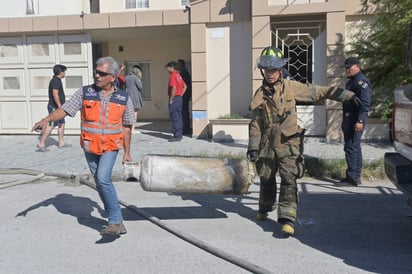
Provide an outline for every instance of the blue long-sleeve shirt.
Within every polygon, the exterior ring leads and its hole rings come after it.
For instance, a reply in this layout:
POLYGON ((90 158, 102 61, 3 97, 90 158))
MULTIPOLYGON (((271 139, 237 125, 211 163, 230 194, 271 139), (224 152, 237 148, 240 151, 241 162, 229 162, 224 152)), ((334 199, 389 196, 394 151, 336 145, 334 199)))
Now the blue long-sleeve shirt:
POLYGON ((358 110, 353 104, 345 103, 343 105, 343 112, 346 113, 350 112, 357 113, 358 121, 362 121, 362 123, 365 123, 370 107, 370 101, 371 85, 369 80, 360 70, 357 74, 350 78, 346 85, 346 89, 354 92, 356 96, 360 99, 361 105, 358 110))

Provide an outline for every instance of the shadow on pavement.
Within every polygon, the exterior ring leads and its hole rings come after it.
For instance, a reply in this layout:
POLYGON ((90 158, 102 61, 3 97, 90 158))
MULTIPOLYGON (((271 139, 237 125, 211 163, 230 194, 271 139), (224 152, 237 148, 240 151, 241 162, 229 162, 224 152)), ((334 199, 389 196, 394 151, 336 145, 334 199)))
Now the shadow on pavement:
MULTIPOLYGON (((242 217, 249 220, 259 226, 264 231, 269 231, 274 232, 275 237, 284 238, 281 234, 276 232, 280 231, 280 225, 276 222, 270 218, 263 222, 256 221, 256 211, 247 205, 252 205, 256 207, 258 202, 257 198, 249 196, 250 192, 249 194, 241 195, 230 195, 218 194, 214 195, 208 194, 182 194, 174 193, 173 195, 180 195, 182 200, 188 200, 193 201, 197 203, 203 207, 206 211, 218 212, 233 213, 237 214, 242 217)), ((200 218, 196 214, 192 218, 200 218)), ((227 218, 226 214, 223 215, 227 218)))
POLYGON ((77 222, 82 225, 86 226, 97 231, 101 230, 103 225, 108 223, 103 219, 97 218, 91 215, 95 208, 97 210, 102 218, 104 218, 107 216, 103 209, 94 201, 89 198, 75 196, 68 194, 63 193, 33 205, 17 214, 16 217, 25 217, 28 213, 41 207, 54 206, 58 212, 62 214, 69 215, 77 219, 77 222))
MULTIPOLYGON (((304 189, 315 184, 301 183, 304 190, 300 196, 298 223, 296 230, 295 238, 306 245, 342 260, 347 264, 367 271, 381 273, 412 273, 412 257, 410 247, 412 243, 412 219, 406 217, 411 210, 405 206, 399 194, 395 193, 393 188, 378 187, 378 193, 362 193, 351 191, 351 187, 345 188, 338 188, 339 193, 333 185, 324 184, 316 185, 317 187, 334 189, 334 193, 328 192, 309 193, 304 189)), ((367 188, 376 189, 372 186, 359 186, 367 188)))

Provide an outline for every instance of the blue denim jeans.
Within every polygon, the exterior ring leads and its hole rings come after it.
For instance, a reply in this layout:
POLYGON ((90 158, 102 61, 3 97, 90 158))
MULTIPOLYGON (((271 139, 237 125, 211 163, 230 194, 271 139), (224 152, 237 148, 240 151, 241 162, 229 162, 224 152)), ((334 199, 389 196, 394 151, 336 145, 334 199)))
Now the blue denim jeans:
POLYGON ((97 190, 102 201, 104 205, 105 210, 108 215, 108 224, 119 224, 123 220, 120 206, 118 200, 117 194, 112 180, 112 172, 115 161, 119 151, 110 151, 105 153, 102 155, 98 155, 91 153, 85 152, 85 156, 90 170, 95 180, 97 190))

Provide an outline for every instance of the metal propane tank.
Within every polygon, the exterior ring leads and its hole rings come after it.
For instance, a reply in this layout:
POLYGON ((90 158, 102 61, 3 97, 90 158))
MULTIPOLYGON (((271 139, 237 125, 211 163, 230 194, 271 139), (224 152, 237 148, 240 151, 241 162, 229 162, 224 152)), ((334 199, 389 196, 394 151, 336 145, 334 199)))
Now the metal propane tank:
POLYGON ((146 191, 165 192, 199 193, 212 194, 242 194, 247 193, 249 186, 253 183, 255 175, 254 164, 245 160, 237 159, 200 157, 161 155, 147 155, 143 157, 140 168, 141 169, 140 180, 141 187, 146 191))

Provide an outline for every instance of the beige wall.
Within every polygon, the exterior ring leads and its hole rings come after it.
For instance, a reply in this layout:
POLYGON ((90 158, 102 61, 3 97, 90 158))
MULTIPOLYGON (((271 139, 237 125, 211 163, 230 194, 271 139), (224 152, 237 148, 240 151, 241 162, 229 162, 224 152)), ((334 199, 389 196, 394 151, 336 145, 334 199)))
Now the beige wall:
POLYGON ((160 37, 157 39, 135 39, 108 41, 108 54, 120 63, 127 61, 150 62, 151 90, 151 100, 144 100, 144 106, 139 112, 139 118, 144 120, 156 118, 165 119, 169 118, 168 109, 167 86, 169 73, 164 66, 169 61, 180 59, 190 60, 190 39, 186 37, 165 40, 160 37), (118 46, 123 46, 124 52, 118 52, 118 46))

